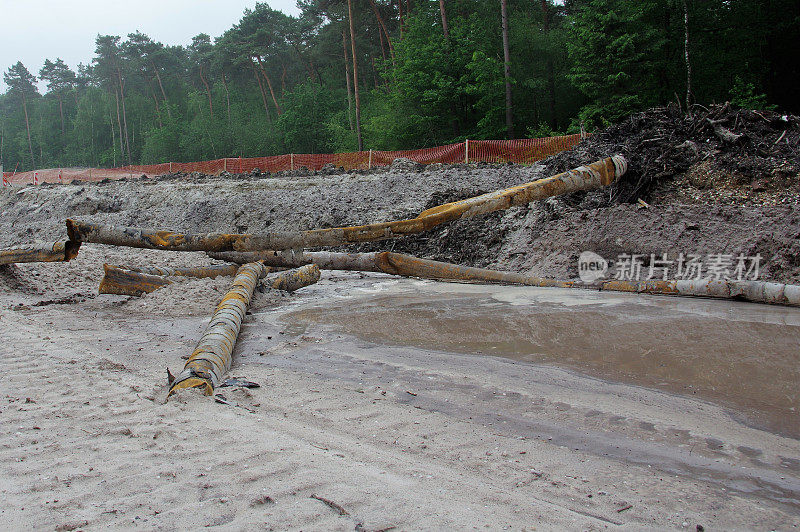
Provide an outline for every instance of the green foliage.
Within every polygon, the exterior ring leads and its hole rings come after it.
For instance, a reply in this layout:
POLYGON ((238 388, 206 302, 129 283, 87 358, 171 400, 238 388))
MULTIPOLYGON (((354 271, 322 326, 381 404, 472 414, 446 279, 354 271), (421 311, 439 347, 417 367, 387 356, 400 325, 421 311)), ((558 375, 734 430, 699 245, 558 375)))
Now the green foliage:
POLYGON ((528 138, 544 138, 564 135, 564 133, 559 131, 553 130, 551 126, 545 122, 541 122, 536 126, 529 126, 527 129, 528 138))
POLYGON ((592 126, 604 126, 644 107, 653 105, 659 101, 661 87, 658 74, 666 69, 663 60, 666 40, 655 23, 664 3, 657 0, 590 0, 575 15, 569 43, 569 52, 573 62, 571 80, 591 101, 580 111, 580 118, 592 126))
POLYGON ((734 83, 730 91, 731 103, 736 106, 745 109, 768 110, 775 110, 777 106, 768 104, 767 97, 764 93, 757 94, 754 83, 750 82, 745 82, 740 76, 736 76, 734 83))
POLYGON ((503 62, 480 51, 476 51, 473 55, 471 61, 466 64, 466 70, 461 79, 462 85, 465 89, 466 94, 476 99, 472 107, 479 117, 472 138, 502 138, 505 130, 505 84, 503 74, 503 62))
MULTIPOLYGON (((48 92, 40 96, 34 75, 19 62, 3 73, 8 91, 0 96, 0 157, 5 167, 96 165, 108 166, 286 153, 348 151, 356 149, 354 100, 348 102, 344 45, 352 82, 353 64, 346 0, 300 0, 301 16, 292 18, 259 2, 219 38, 199 33, 188 46, 166 46, 139 32, 121 36, 98 34, 92 63, 72 70, 60 59, 47 60, 38 73, 48 92)), ((508 0, 513 112, 516 130, 537 137, 603 127, 637 110, 683 98, 686 93, 683 1, 674 0, 508 0)), ((450 38, 444 36, 438 0, 414 1, 410 13, 403 11, 402 31, 396 2, 385 0, 352 0, 364 144, 367 149, 410 149, 472 139, 502 138, 506 133, 500 2, 480 0, 444 0, 450 38)), ((688 0, 693 99, 699 103, 728 100, 741 107, 800 110, 796 88, 800 83, 800 4, 794 0, 749 1, 741 0, 688 0)))
POLYGON ((162 127, 154 128, 149 131, 146 136, 142 156, 142 160, 143 164, 155 164, 163 162, 178 161, 184 160, 184 152, 180 142, 184 137, 184 124, 176 119, 167 118, 162 127))
POLYGON ((8 87, 7 96, 17 99, 21 101, 24 96, 29 99, 39 94, 35 85, 36 79, 21 62, 18 62, 7 70, 4 76, 4 81, 8 87))
POLYGON ((283 98, 283 113, 277 120, 276 126, 282 133, 283 140, 282 145, 283 151, 295 153, 325 153, 331 148, 330 132, 325 126, 326 119, 336 110, 338 95, 312 82, 306 82, 297 86, 283 98))

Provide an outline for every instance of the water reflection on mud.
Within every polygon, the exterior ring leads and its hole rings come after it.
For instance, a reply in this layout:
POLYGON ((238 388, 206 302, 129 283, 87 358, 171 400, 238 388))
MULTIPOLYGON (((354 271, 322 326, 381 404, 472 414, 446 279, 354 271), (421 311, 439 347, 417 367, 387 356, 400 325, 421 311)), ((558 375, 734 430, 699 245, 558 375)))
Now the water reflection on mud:
POLYGON ((800 439, 800 309, 767 306, 746 303, 529 288, 469 286, 418 282, 411 284, 390 284, 325 306, 305 309, 290 314, 286 319, 297 324, 326 324, 343 332, 375 342, 473 354, 499 356, 536 363, 554 364, 603 378, 703 398, 729 407, 750 424, 800 439))

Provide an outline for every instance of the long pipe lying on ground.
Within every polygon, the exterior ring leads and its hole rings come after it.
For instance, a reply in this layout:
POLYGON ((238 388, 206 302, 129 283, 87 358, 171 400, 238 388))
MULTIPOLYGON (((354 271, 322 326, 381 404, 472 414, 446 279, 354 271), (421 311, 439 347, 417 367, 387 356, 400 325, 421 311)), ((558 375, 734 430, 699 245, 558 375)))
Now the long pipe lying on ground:
POLYGON ((40 262, 64 262, 69 261, 77 256, 81 243, 73 241, 67 241, 28 247, 0 250, 0 264, 40 262))
POLYGON ((278 252, 269 251, 265 252, 211 252, 207 254, 212 258, 241 264, 258 260, 263 261, 266 266, 294 267, 313 263, 323 270, 367 271, 431 279, 452 280, 540 286, 560 286, 572 283, 568 281, 560 281, 528 276, 516 273, 463 266, 420 258, 404 254, 389 252, 357 253, 315 252, 296 253, 289 251, 278 252))
POLYGON ((218 306, 208 326, 182 371, 171 384, 168 396, 180 389, 201 387, 206 395, 212 395, 215 388, 230 368, 232 360, 232 354, 243 320, 259 279, 267 273, 268 269, 260 261, 241 266, 229 290, 218 306))
POLYGON ((544 287, 577 288, 594 290, 652 294, 734 299, 760 303, 800 306, 800 286, 760 281, 711 280, 653 280, 643 281, 621 280, 607 280, 590 283, 529 276, 517 273, 462 266, 414 257, 409 255, 387 252, 357 254, 353 253, 309 252, 273 252, 231 253, 208 253, 213 258, 234 262, 263 260, 266 265, 289 267, 314 263, 322 269, 382 272, 390 274, 431 279, 497 283, 544 287))
POLYGON ((617 155, 557 175, 509 188, 428 209, 415 218, 360 226, 320 229, 298 232, 282 232, 259 235, 214 233, 206 234, 186 234, 102 225, 67 219, 67 229, 71 240, 132 247, 184 251, 248 251, 297 249, 332 246, 389 239, 424 232, 444 223, 486 214, 554 196, 606 186, 625 173, 628 165, 624 157, 617 155))
POLYGON ((179 267, 175 268, 151 266, 147 267, 117 267, 132 272, 165 277, 176 276, 183 277, 206 278, 212 278, 220 276, 235 276, 238 270, 238 265, 234 264, 228 264, 224 265, 215 265, 199 267, 179 267))
MULTIPOLYGON (((164 276, 177 276, 205 278, 221 276, 232 276, 238 273, 239 268, 238 264, 192 268, 161 268, 157 267, 137 268, 122 268, 104 264, 105 274, 99 286, 99 294, 107 294, 137 296, 153 292, 173 283, 164 276)), ((291 292, 315 283, 320 279, 320 268, 313 264, 308 264, 300 268, 280 273, 267 283, 270 288, 291 292)), ((257 258, 249 262, 258 262, 257 258)))
POLYGON ((724 280, 701 279, 697 280, 651 280, 645 281, 611 280, 602 281, 596 284, 575 285, 579 288, 593 288, 601 290, 653 294, 716 298, 742 300, 751 302, 792 306, 800 306, 800 286, 788 284, 748 280, 724 280))

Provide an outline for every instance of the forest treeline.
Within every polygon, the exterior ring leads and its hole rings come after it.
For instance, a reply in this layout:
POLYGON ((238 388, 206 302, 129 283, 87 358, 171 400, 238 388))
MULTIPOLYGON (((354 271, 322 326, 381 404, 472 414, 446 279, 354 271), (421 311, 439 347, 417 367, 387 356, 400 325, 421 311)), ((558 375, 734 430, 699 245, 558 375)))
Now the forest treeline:
POLYGON ((751 108, 775 107, 796 113, 800 108, 800 3, 795 0, 372 0, 299 0, 300 15, 292 18, 260 2, 220 37, 198 34, 188 46, 166 46, 139 32, 125 36, 97 35, 94 59, 73 71, 60 59, 48 59, 37 73, 18 62, 3 73, 7 91, 0 95, 0 158, 6 170, 76 166, 112 166, 283 154, 421 148, 469 139, 525 138, 595 129, 641 109, 671 102, 681 105, 727 101, 751 108), (43 95, 36 86, 47 84, 43 95))

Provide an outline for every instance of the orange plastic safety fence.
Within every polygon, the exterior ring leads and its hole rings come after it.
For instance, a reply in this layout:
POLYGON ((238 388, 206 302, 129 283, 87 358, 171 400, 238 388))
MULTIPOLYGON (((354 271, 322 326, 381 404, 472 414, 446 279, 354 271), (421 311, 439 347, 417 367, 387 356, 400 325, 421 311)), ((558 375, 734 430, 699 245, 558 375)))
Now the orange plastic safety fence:
POLYGON ((144 176, 151 177, 161 174, 179 172, 188 173, 219 174, 225 171, 233 174, 250 173, 257 169, 266 173, 305 168, 316 171, 329 164, 349 170, 390 165, 397 158, 406 158, 423 164, 442 163, 446 164, 484 162, 530 164, 573 147, 581 141, 582 135, 572 135, 546 138, 510 140, 470 140, 456 144, 413 150, 387 151, 368 151, 332 154, 293 154, 253 158, 230 158, 188 163, 164 163, 152 165, 135 165, 112 169, 82 168, 47 169, 18 173, 3 172, 3 185, 18 184, 66 183, 74 181, 101 181, 105 179, 120 179, 144 176))

